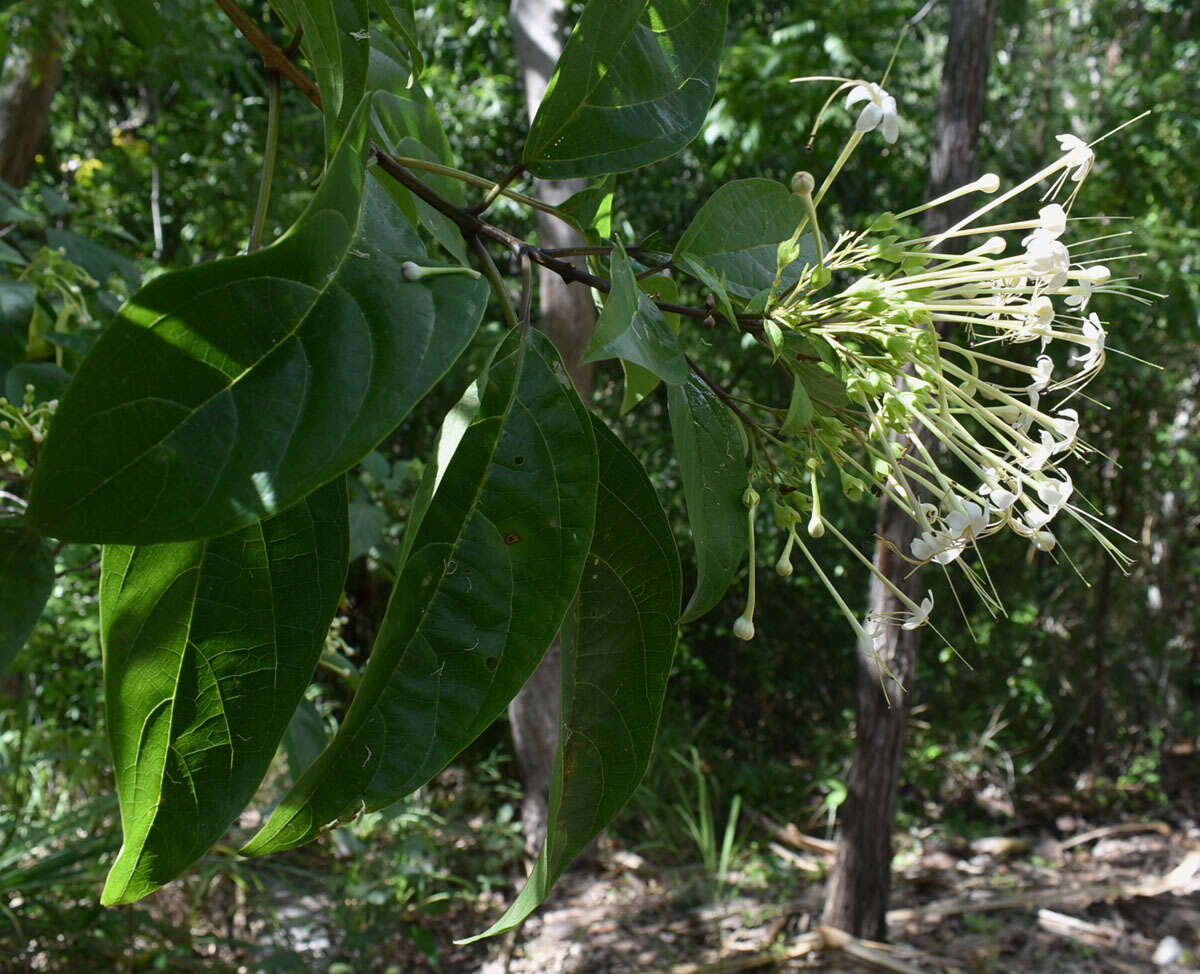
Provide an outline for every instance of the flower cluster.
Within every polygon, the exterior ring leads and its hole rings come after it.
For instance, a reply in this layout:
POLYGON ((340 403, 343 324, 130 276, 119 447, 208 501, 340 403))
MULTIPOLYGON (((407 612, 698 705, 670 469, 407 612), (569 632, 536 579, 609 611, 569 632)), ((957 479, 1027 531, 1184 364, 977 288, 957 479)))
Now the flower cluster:
POLYGON ((790 575, 792 551, 800 549, 861 637, 890 624, 910 629, 928 624, 933 607, 932 594, 917 604, 883 577, 905 610, 892 619, 868 619, 865 630, 822 571, 805 541, 831 534, 874 571, 869 560, 821 513, 820 496, 832 479, 851 498, 883 493, 915 522, 915 539, 900 555, 914 566, 955 564, 994 612, 1002 606, 984 566, 967 564, 982 539, 1007 529, 1047 552, 1057 547, 1056 520, 1066 515, 1079 523, 1120 562, 1127 562, 1100 519, 1076 499, 1069 464, 1089 451, 1079 437, 1080 413, 1070 402, 1105 364, 1107 332, 1088 304, 1097 291, 1129 289, 1100 261, 1083 253, 1095 240, 1078 239, 1072 207, 1095 158, 1092 148, 1074 135, 1058 136, 1061 154, 1046 167, 1001 194, 999 177, 989 174, 921 207, 879 217, 866 230, 845 232, 794 280, 782 281, 804 231, 821 239, 816 206, 862 136, 878 127, 890 143, 898 133, 895 100, 875 83, 845 81, 847 109, 865 103, 848 144, 815 196, 807 172, 792 180, 809 216, 780 251, 780 275, 768 306, 768 327, 797 390, 773 441, 791 461, 761 472, 777 489, 776 524, 788 535, 777 571, 790 575), (906 230, 908 218, 968 194, 989 197, 972 214, 935 236, 906 230), (1037 216, 991 224, 987 214, 1048 182, 1037 216), (1061 203, 1054 201, 1069 183, 1072 191, 1061 203), (965 253, 947 244, 966 240, 965 253))

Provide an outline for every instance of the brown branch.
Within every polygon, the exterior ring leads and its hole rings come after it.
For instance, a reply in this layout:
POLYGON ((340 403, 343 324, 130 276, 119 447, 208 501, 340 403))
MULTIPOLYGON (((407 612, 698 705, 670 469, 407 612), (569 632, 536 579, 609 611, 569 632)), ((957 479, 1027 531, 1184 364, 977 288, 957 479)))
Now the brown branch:
POLYGON ((279 47, 241 7, 235 0, 216 0, 218 5, 259 54, 267 71, 276 71, 289 81, 317 107, 323 107, 317 84, 297 66, 283 49, 279 47))

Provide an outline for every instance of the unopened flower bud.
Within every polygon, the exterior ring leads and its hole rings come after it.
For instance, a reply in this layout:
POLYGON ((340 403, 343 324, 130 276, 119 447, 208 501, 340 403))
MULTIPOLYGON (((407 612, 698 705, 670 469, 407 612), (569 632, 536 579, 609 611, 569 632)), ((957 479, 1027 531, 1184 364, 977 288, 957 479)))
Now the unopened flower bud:
POLYGON ((755 628, 752 620, 742 616, 735 621, 733 628, 734 635, 739 639, 746 641, 752 640, 755 634, 755 628))
POLYGON ((805 171, 796 172, 792 177, 791 182, 791 192, 797 195, 811 195, 815 187, 815 180, 811 173, 805 171))
POLYGON ((994 173, 986 173, 977 180, 976 185, 979 191, 986 193, 993 193, 998 190, 1000 183, 1000 179, 998 175, 994 173))

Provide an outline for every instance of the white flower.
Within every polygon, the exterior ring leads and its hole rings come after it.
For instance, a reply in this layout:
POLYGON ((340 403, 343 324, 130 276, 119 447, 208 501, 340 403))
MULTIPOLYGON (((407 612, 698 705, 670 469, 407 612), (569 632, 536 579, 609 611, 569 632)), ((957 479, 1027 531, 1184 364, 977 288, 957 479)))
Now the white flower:
POLYGON ((898 136, 898 113, 895 99, 874 82, 856 85, 850 92, 845 103, 847 109, 862 101, 868 102, 861 111, 855 125, 856 131, 864 134, 879 128, 888 144, 896 143, 898 136))
POLYGON ((913 555, 918 561, 925 562, 931 560, 939 564, 948 564, 957 559, 964 549, 964 542, 941 531, 925 531, 912 542, 911 550, 913 555))
POLYGON ((1065 163, 1068 168, 1074 170, 1071 177, 1074 182, 1081 182, 1089 172, 1094 160, 1094 152, 1089 146, 1076 136, 1069 134, 1061 134, 1056 137, 1062 151, 1065 155, 1065 163))
POLYGON ((1095 313, 1091 313, 1082 325, 1082 337, 1073 339, 1078 344, 1083 345, 1086 351, 1081 354, 1072 354, 1069 360, 1069 364, 1081 364, 1083 372, 1089 372, 1100 367, 1104 361, 1106 335, 1103 326, 1095 313))
POLYGON ((1040 442, 1030 444, 1025 453, 1020 459, 1021 466, 1030 471, 1040 471, 1049 460, 1051 455, 1054 451, 1056 444, 1052 435, 1043 428, 1040 432, 1040 442))
POLYGON ((1053 426, 1063 438, 1054 448, 1054 453, 1069 451, 1074 448, 1080 424, 1077 411, 1072 408, 1067 408, 1060 411, 1054 419, 1053 426))
POLYGON ((1094 289, 1092 282, 1085 276, 1081 276, 1065 301, 1066 306, 1082 311, 1087 307, 1094 289))
POLYGON ((1053 362, 1049 356, 1042 355, 1037 358, 1031 382, 1026 391, 1032 393, 1039 393, 1048 387, 1052 378, 1053 362))
POLYGON ((1066 224, 1066 213, 1061 205, 1054 203, 1041 208, 1039 212, 1038 226, 1033 232, 1022 240, 1022 246, 1027 246, 1034 236, 1040 234, 1051 239, 1056 239, 1065 232, 1066 224))
POLYGON ((1023 519, 1032 532, 1036 532, 1042 528, 1053 519, 1055 512, 1051 511, 1047 512, 1035 507, 1031 507, 1023 513, 1023 519))
POLYGON ((1073 483, 1069 474, 1062 472, 1063 480, 1058 480, 1047 477, 1039 482, 1036 489, 1038 497, 1047 507, 1052 515, 1061 509, 1067 502, 1073 492, 1073 483))
POLYGON ((1053 292, 1061 288, 1068 280, 1069 254, 1067 247, 1039 229, 1028 238, 1027 251, 1027 273, 1041 281, 1046 290, 1053 292))
POLYGON ((956 540, 969 540, 979 536, 986 530, 988 523, 988 509, 986 504, 982 506, 970 500, 955 498, 956 509, 951 511, 945 519, 947 533, 956 540))
POLYGON ((735 622, 733 628, 733 634, 739 639, 746 641, 752 640, 755 634, 755 628, 752 621, 744 617, 739 617, 735 622))
POLYGON ((997 487, 992 490, 989 495, 989 501, 994 510, 1000 513, 1006 512, 1013 506, 1020 496, 1017 492, 1010 491, 1002 487, 997 487))
POLYGON ((902 628, 906 630, 914 630, 925 624, 932 610, 934 603, 932 593, 928 592, 926 597, 917 609, 910 613, 908 619, 902 623, 902 628))

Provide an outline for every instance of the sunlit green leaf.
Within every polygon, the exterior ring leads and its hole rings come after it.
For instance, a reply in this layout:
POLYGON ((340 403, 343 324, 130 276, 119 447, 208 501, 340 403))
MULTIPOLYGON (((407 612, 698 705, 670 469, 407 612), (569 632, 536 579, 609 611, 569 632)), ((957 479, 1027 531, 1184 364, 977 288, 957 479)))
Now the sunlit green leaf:
POLYGON ((728 0, 590 0, 567 42, 528 136, 523 161, 534 174, 547 178, 597 175, 633 169, 662 159, 681 149, 698 133, 713 98, 724 39, 728 0))
POLYGON ((534 331, 523 337, 514 331, 501 344, 479 396, 466 398, 450 418, 454 428, 439 447, 438 475, 425 478, 437 487, 406 544, 407 556, 357 693, 335 740, 286 796, 244 853, 258 855, 299 845, 364 802, 369 809, 385 806, 425 783, 500 714, 534 670, 554 636, 577 589, 591 537, 596 503, 596 451, 589 419, 548 339, 534 331))
POLYGON ((124 843, 105 885, 101 901, 108 905, 136 901, 177 876, 204 854, 241 812, 263 778, 316 666, 346 575, 348 544, 346 484, 340 477, 276 517, 220 538, 140 547, 108 546, 103 555, 101 609, 108 725, 121 804, 124 843))
POLYGON ((336 154, 317 196, 295 227, 269 249, 160 276, 131 298, 82 364, 60 406, 39 459, 29 510, 30 522, 49 536, 124 543, 150 543, 220 535, 278 512, 354 464, 388 434, 450 367, 475 332, 488 296, 486 283, 455 274, 407 282, 399 270, 405 260, 429 264, 416 232, 374 180, 364 189, 363 146, 348 143, 336 154))

